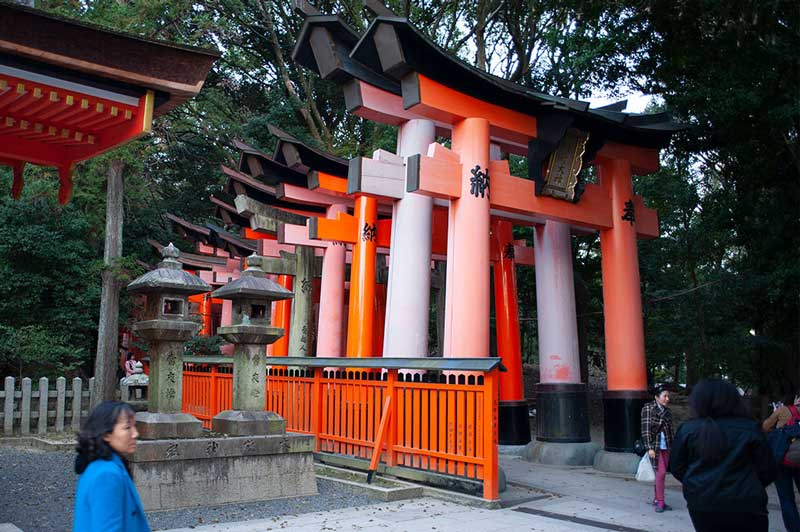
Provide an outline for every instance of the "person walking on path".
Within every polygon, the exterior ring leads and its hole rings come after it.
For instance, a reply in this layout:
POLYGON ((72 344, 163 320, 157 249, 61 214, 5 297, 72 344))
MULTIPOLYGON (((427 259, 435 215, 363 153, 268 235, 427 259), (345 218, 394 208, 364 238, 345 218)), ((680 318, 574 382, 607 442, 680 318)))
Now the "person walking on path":
POLYGON ((725 380, 701 380, 694 388, 689 399, 692 418, 680 426, 676 432, 670 458, 670 473, 683 484, 683 492, 695 530, 699 532, 768 532, 767 494, 765 489, 775 478, 777 471, 776 464, 758 424, 752 420, 736 387, 725 380))
POLYGON ((662 387, 657 387, 654 391, 654 401, 646 404, 641 411, 641 428, 642 438, 655 472, 654 498, 653 503, 657 514, 673 508, 665 504, 665 479, 669 462, 670 451, 673 441, 672 417, 668 405, 670 400, 669 392, 662 387))
MULTIPOLYGON (((800 492, 800 468, 786 465, 779 462, 777 478, 775 480, 775 486, 779 497, 783 521, 787 532, 800 532, 800 513, 797 508, 795 496, 795 486, 800 492)), ((782 406, 776 409, 762 424, 762 429, 766 432, 777 430, 786 433, 786 427, 793 427, 800 424, 800 391, 786 397, 782 406)), ((774 438, 788 440, 788 435, 770 435, 770 442, 774 438)), ((786 441, 782 441, 783 446, 779 454, 785 454, 786 441)))
POLYGON ((135 453, 138 434, 135 425, 134 411, 128 404, 114 401, 105 401, 97 406, 90 414, 85 425, 78 435, 77 455, 75 462, 75 471, 79 476, 75 504, 73 532, 151 532, 136 489, 132 480, 126 456, 135 453))

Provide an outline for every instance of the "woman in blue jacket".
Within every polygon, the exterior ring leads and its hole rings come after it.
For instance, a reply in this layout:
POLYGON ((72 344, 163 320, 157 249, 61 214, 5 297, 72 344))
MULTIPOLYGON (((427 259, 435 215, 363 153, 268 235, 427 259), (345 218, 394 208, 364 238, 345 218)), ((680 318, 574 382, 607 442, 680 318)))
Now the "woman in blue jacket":
POLYGON ((136 429, 134 412, 128 404, 114 401, 106 401, 97 406, 90 414, 86 424, 78 435, 77 456, 75 462, 75 472, 80 475, 76 492, 73 532, 151 532, 148 524, 125 457, 135 452, 138 433, 136 429))

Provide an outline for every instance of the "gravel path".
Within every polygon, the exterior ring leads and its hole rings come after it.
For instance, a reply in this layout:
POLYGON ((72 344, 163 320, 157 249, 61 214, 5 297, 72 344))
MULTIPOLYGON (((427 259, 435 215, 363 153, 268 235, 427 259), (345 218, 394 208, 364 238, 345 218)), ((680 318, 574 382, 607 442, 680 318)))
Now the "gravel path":
MULTIPOLYGON (((0 447, 0 523, 11 522, 25 532, 71 532, 72 515, 77 477, 72 471, 74 452, 47 452, 25 449, 0 447)), ((153 530, 160 530, 243 520, 274 518, 279 527, 280 517, 370 504, 378 502, 364 495, 355 493, 340 484, 324 480, 317 480, 319 495, 261 502, 148 513, 148 519, 153 530)))

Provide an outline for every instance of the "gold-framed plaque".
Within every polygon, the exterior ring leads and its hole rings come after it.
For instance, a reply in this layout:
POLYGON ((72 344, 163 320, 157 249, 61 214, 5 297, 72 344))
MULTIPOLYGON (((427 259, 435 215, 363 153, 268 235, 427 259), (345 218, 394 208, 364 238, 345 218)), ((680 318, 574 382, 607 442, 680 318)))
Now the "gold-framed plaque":
POLYGON ((582 158, 585 152, 586 145, 590 134, 571 127, 566 132, 564 137, 550 156, 547 168, 544 174, 544 185, 541 190, 540 194, 568 201, 575 201, 576 187, 578 183, 578 176, 582 168, 582 158))

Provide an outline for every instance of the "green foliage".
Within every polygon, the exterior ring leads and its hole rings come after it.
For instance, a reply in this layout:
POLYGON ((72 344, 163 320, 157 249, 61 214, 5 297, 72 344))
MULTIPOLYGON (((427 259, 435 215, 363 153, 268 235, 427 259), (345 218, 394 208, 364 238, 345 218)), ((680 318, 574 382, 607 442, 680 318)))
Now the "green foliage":
MULTIPOLYGON (((25 197, 17 202, 6 196, 0 197, 0 282, 0 371, 38 376, 44 373, 54 376, 71 371, 88 362, 96 344, 96 325, 98 320, 100 251, 97 241, 92 238, 92 228, 87 218, 73 205, 62 207, 56 203, 52 194, 38 194, 39 186, 31 184, 25 197)), ((10 184, 10 179, 0 179, 4 187, 10 184)))
POLYGON ((222 356, 220 347, 225 344, 224 340, 219 336, 196 336, 190 340, 185 345, 186 354, 194 356, 222 356))

